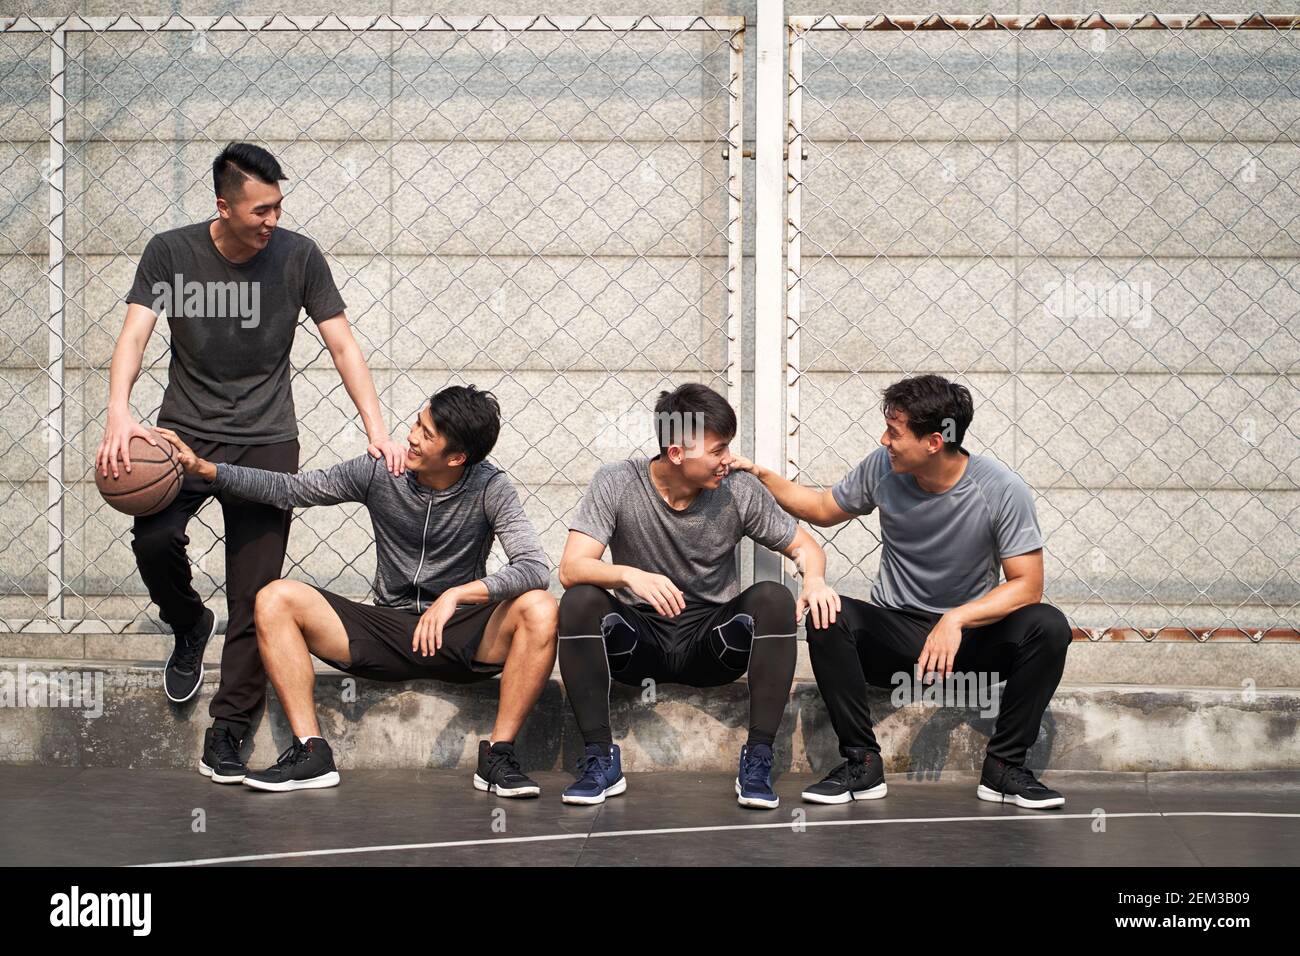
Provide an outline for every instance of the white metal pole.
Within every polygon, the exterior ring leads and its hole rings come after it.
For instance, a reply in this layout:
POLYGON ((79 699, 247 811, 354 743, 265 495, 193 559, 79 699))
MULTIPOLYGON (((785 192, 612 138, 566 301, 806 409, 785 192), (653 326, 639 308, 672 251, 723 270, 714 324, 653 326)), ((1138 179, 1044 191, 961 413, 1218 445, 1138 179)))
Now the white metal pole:
MULTIPOLYGON (((757 0, 756 102, 767 107, 756 110, 755 147, 755 272, 754 447, 756 464, 784 473, 784 418, 782 409, 784 376, 784 302, 783 235, 785 226, 784 203, 786 177, 783 160, 785 81, 784 53, 786 29, 783 0, 757 0)), ((754 548, 754 580, 782 580, 782 559, 763 547, 754 548)))
POLYGON ((64 597, 64 410, 65 405, 64 352, 65 291, 64 286, 64 169, 65 105, 64 94, 66 34, 62 29, 52 31, 50 51, 49 148, 48 167, 49 199, 48 257, 49 312, 48 317, 48 411, 46 425, 47 453, 47 616, 61 622, 65 618, 64 597))

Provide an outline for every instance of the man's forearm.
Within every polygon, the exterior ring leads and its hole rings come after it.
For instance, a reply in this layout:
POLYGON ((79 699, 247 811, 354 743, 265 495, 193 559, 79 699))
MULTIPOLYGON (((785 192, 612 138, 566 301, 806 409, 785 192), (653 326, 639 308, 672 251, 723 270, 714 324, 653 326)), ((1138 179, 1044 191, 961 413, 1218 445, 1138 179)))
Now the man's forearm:
POLYGON ((975 601, 951 609, 945 614, 962 628, 979 627, 996 622, 1022 607, 1038 602, 1042 598, 1036 587, 1030 582, 1018 579, 1002 583, 975 601))
POLYGON ((809 488, 787 479, 771 469, 759 466, 755 475, 770 492, 782 508, 797 519, 815 524, 819 520, 821 494, 820 490, 809 488))
POLYGON ((142 365, 143 349, 124 336, 118 342, 111 360, 109 390, 107 409, 110 416, 129 415, 129 402, 131 390, 142 365))
POLYGON ((480 579, 447 590, 455 594, 455 604, 483 604, 489 601, 489 591, 487 585, 480 579))
POLYGON ((359 347, 354 341, 344 349, 333 355, 334 363, 342 381, 360 416, 369 441, 373 443, 390 437, 381 412, 373 380, 359 347))
POLYGON ((580 557, 561 567, 561 582, 566 589, 579 584, 589 584, 606 589, 627 587, 626 575, 629 568, 621 565, 610 564, 598 559, 580 557))
POLYGON ((825 552, 819 548, 806 548, 802 549, 802 560, 803 566, 801 572, 805 586, 809 580, 825 581, 826 559, 825 552))

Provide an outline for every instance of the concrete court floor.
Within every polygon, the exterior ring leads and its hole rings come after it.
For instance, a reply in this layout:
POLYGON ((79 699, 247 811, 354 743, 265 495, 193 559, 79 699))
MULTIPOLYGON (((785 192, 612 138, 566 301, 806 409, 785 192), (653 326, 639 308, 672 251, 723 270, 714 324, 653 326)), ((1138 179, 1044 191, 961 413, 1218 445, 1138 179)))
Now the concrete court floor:
POLYGON ((785 773, 775 782, 782 806, 770 812, 738 807, 731 777, 723 773, 630 773, 628 792, 596 808, 565 807, 558 796, 572 777, 559 771, 532 774, 544 790, 540 800, 506 800, 472 790, 469 770, 344 770, 339 788, 284 794, 260 793, 240 785, 218 786, 192 771, 3 766, 0 772, 0 866, 108 866, 175 863, 290 866, 715 865, 923 865, 1236 866, 1300 864, 1300 771, 1123 773, 1047 772, 1040 777, 1067 796, 1062 810, 1032 811, 977 800, 974 774, 944 774, 939 781, 891 773, 887 798, 833 807, 804 804, 798 794, 814 775, 785 773))

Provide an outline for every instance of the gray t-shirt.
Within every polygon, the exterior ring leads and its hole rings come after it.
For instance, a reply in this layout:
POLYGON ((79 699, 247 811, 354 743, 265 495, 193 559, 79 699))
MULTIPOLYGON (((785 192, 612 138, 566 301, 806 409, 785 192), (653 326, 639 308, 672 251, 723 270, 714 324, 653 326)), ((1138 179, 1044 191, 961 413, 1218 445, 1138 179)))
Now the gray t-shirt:
POLYGON ((248 445, 287 441, 299 436, 290 381, 290 353, 301 310, 318 323, 346 310, 323 254, 312 239, 278 226, 266 246, 245 263, 232 263, 217 250, 209 230, 211 219, 153 235, 146 246, 125 301, 167 314, 171 349, 168 379, 157 423, 209 440, 248 445))
POLYGON ((992 457, 969 453, 965 472, 952 488, 937 494, 922 490, 912 475, 893 472, 886 447, 876 449, 831 488, 837 505, 851 514, 863 515, 879 508, 883 545, 878 575, 872 590, 872 602, 883 607, 917 608, 940 614, 984 595, 999 583, 1001 559, 1040 549, 1044 545, 1030 489, 1018 475, 992 457))
MULTIPOLYGON (((717 489, 702 489, 687 508, 677 512, 664 500, 652 483, 649 470, 652 459, 642 457, 603 465, 597 470, 569 525, 570 530, 581 532, 609 547, 612 562, 667 576, 690 602, 725 603, 741 593, 735 547, 746 536, 771 550, 780 551, 791 545, 798 523, 780 508, 769 491, 752 475, 740 471, 726 476, 717 489)), ((615 596, 629 603, 643 603, 629 589, 618 589, 615 596)))

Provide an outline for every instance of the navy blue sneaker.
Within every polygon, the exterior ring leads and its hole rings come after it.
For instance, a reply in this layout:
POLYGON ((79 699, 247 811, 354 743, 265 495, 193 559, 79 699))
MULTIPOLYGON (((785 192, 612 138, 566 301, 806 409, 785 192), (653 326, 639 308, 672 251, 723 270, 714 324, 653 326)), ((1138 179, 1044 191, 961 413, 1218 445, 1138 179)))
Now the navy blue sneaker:
POLYGON ((626 780, 621 771, 621 755, 618 745, 587 744, 584 755, 578 767, 579 779, 562 793, 562 801, 567 804, 592 805, 603 803, 606 797, 622 794, 626 789, 626 780))
POLYGON ((751 748, 747 744, 742 748, 735 787, 739 804, 746 807, 772 809, 779 806, 779 799, 772 788, 771 775, 773 760, 772 748, 765 744, 758 744, 751 748))

